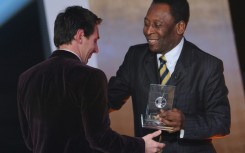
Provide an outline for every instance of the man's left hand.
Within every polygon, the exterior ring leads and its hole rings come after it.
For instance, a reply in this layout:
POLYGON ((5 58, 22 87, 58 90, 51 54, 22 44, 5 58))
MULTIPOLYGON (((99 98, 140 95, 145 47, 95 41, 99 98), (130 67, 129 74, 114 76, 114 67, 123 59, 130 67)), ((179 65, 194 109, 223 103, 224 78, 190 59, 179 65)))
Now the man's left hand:
POLYGON ((161 110, 159 115, 161 119, 159 120, 164 124, 169 127, 173 127, 173 131, 169 132, 171 133, 179 131, 182 129, 183 129, 184 119, 184 115, 182 111, 175 108, 174 108, 171 110, 165 111, 161 110))

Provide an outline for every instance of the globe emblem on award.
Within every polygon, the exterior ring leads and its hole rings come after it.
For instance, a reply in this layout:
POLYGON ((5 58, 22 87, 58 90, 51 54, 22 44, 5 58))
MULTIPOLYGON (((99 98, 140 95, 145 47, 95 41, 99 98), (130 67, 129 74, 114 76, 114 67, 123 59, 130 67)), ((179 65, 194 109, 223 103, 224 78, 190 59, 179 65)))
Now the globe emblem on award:
POLYGON ((158 108, 164 108, 166 106, 167 102, 167 100, 163 97, 160 97, 156 98, 155 102, 155 106, 158 108))

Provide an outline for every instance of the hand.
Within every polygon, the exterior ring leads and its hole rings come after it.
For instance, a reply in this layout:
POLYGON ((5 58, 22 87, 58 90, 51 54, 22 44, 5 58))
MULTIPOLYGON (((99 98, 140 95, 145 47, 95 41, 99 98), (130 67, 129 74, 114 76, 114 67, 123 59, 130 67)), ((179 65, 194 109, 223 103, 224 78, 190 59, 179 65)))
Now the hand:
POLYGON ((173 127, 173 129, 170 133, 179 131, 183 128, 184 120, 184 116, 183 112, 175 108, 174 109, 166 111, 161 110, 159 115, 161 119, 159 120, 165 124, 166 126, 173 127))
POLYGON ((153 140, 151 140, 155 137, 159 136, 161 134, 161 130, 159 130, 155 132, 147 135, 141 138, 143 138, 145 142, 145 153, 155 153, 161 150, 165 145, 165 144, 157 142, 153 140))

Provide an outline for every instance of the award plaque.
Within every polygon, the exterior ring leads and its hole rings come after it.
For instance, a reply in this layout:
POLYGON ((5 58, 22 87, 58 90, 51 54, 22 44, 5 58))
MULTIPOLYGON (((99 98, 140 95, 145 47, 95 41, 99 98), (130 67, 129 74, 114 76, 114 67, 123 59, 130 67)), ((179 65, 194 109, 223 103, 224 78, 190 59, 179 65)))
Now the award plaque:
POLYGON ((141 119, 142 127, 146 128, 163 130, 170 131, 172 130, 172 127, 168 127, 163 124, 160 120, 160 118, 159 113, 162 111, 166 111, 172 109, 173 102, 175 89, 175 86, 168 85, 152 84, 150 86, 148 102, 146 109, 146 113, 141 115, 141 119))

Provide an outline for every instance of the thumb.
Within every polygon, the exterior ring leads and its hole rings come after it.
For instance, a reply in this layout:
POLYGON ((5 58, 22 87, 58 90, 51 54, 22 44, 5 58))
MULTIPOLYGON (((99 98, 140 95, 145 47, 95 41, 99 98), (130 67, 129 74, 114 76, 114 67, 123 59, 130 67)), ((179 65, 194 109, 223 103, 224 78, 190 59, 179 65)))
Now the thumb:
POLYGON ((172 111, 176 111, 175 112, 179 110, 175 108, 173 108, 172 111))
POLYGON ((161 130, 159 130, 151 134, 152 137, 150 138, 153 138, 159 136, 161 134, 161 130))

